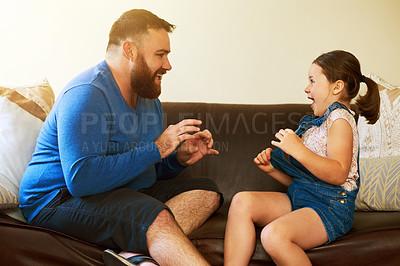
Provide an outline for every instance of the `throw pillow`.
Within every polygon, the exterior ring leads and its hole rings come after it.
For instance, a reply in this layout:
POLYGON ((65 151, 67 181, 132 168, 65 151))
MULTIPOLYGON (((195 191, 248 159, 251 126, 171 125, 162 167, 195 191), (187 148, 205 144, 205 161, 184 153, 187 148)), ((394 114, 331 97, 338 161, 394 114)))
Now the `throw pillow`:
POLYGON ((18 198, 20 181, 24 171, 30 160, 33 153, 38 135, 44 120, 54 104, 54 93, 47 80, 45 80, 30 86, 12 88, 0 87, 0 145, 1 149, 0 154, 0 209, 10 208, 18 206, 19 202, 18 198))
POLYGON ((366 211, 395 211, 400 210, 400 157, 389 157, 385 158, 360 158, 360 189, 356 201, 356 209, 366 211))
POLYGON ((372 74, 368 76, 375 81, 379 87, 381 100, 380 104, 380 116, 377 122, 373 125, 368 124, 365 118, 360 116, 358 122, 358 126, 360 146, 360 160, 359 164, 360 172, 360 189, 356 201, 356 210, 367 211, 389 211, 400 210, 400 172, 399 174, 400 165, 400 88, 392 85, 385 81, 377 75, 372 74))
POLYGON ((381 78, 371 73, 370 78, 377 82, 380 90, 381 103, 380 110, 380 117, 377 122, 373 125, 368 124, 365 118, 361 116, 359 117, 358 126, 360 145, 360 158, 380 158, 400 155, 400 87, 396 87, 388 83, 381 78))

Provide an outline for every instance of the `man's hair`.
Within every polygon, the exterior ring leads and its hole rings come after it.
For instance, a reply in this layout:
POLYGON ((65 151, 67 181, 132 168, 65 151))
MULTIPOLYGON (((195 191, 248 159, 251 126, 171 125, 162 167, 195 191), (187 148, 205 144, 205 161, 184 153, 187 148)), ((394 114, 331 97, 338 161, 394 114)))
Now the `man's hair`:
POLYGON ((124 40, 130 39, 139 46, 143 37, 147 33, 148 29, 155 29, 153 30, 165 29, 169 34, 175 29, 175 25, 173 25, 162 19, 150 12, 146 10, 140 9, 133 9, 126 12, 122 14, 118 20, 114 22, 110 31, 109 36, 109 40, 107 50, 113 45, 120 45, 124 40))

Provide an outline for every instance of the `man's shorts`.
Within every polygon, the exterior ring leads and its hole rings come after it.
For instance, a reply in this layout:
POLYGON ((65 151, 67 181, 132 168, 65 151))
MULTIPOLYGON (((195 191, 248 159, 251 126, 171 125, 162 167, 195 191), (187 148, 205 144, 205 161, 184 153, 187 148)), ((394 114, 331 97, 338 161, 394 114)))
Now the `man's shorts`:
POLYGON ((127 188, 121 188, 95 195, 79 198, 75 198, 71 196, 67 189, 62 189, 54 199, 45 207, 40 212, 31 222, 32 225, 43 227, 55 230, 88 242, 112 249, 137 252, 147 254, 148 252, 146 240, 146 233, 148 228, 153 222, 160 212, 165 209, 170 210, 164 203, 170 199, 184 192, 194 190, 205 190, 217 192, 221 197, 221 205, 222 203, 222 195, 217 186, 213 181, 207 178, 175 178, 168 180, 158 181, 150 188, 141 190, 140 192, 127 188))

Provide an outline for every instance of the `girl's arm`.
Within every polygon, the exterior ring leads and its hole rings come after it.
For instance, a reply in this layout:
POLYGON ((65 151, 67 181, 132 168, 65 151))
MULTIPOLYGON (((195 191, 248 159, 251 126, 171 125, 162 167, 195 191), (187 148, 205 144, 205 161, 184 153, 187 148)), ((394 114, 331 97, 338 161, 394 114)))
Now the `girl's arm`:
POLYGON ((271 148, 267 148, 267 149, 258 154, 256 158, 254 158, 254 161, 258 167, 276 180, 282 184, 288 187, 293 181, 293 178, 282 172, 274 168, 270 162, 272 149, 271 148))
POLYGON ((279 141, 271 141, 272 144, 282 149, 283 151, 292 156, 318 178, 328 183, 335 185, 340 185, 344 183, 348 176, 350 169, 352 157, 353 141, 353 135, 351 126, 345 119, 337 119, 332 124, 329 130, 327 144, 327 158, 321 156, 315 153, 306 147, 298 136, 290 129, 281 130, 275 135, 279 141))

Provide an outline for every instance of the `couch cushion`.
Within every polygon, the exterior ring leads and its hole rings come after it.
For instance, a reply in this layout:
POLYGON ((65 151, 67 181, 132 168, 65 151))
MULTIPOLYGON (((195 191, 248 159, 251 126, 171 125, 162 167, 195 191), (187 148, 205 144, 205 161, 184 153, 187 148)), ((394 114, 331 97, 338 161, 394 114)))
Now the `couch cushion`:
POLYGON ((201 128, 208 128, 213 135, 215 148, 221 153, 217 156, 207 156, 194 165, 185 169, 181 176, 206 176, 212 178, 219 187, 224 196, 225 201, 229 202, 235 193, 240 191, 257 190, 279 191, 286 192, 287 188, 260 170, 255 164, 253 160, 261 150, 273 146, 269 143, 275 138, 275 133, 282 128, 289 128, 296 129, 300 120, 303 116, 313 114, 309 104, 287 104, 265 105, 235 104, 191 103, 175 103, 163 102, 164 114, 164 127, 170 124, 174 124, 185 118, 197 118, 203 121, 201 128))
POLYGON ((1 149, 0 156, 0 193, 0 209, 17 207, 19 203, 18 197, 20 180, 25 169, 31 158, 36 142, 36 140, 42 125, 54 102, 54 94, 46 79, 41 82, 28 86, 13 88, 0 87, 0 145, 1 149))
POLYGON ((44 266, 57 265, 103 265, 102 254, 104 248, 91 244, 52 230, 31 226, 9 217, 0 212, 0 245, 2 249, 0 259, 0 265, 40 265, 44 266))
MULTIPOLYGON (((349 233, 327 245, 323 245, 312 249, 306 252, 314 265, 349 265, 352 261, 351 265, 397 265, 400 258, 400 243, 398 239, 400 236, 400 212, 355 212, 355 219, 352 228, 349 233), (382 263, 382 258, 386 259, 382 263)), ((203 226, 189 236, 194 244, 212 265, 223 265, 223 258, 224 236, 229 203, 226 202, 203 226)), ((256 248, 249 265, 275 265, 270 256, 264 251, 259 237, 257 237, 256 248)), ((262 228, 256 228, 258 236, 262 228)))

